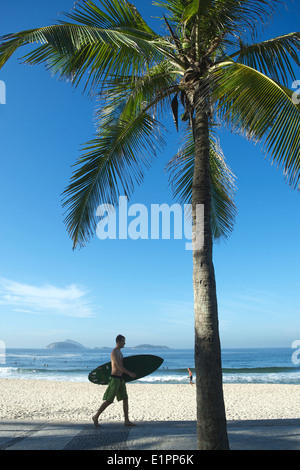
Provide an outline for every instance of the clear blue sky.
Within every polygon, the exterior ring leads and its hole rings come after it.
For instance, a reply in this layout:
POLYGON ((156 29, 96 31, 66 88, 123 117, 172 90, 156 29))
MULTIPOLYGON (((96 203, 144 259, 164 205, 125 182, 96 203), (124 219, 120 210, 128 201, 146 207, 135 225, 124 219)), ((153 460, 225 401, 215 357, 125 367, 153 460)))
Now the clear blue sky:
MULTIPOLYGON (((185 250, 185 240, 100 240, 95 236, 83 250, 73 252, 64 224, 60 196, 69 181, 72 166, 80 151, 80 145, 90 140, 95 131, 93 117, 95 103, 66 83, 60 82, 41 67, 28 67, 17 60, 29 50, 24 47, 16 53, 0 72, 0 79, 6 82, 6 105, 0 105, 1 198, 0 211, 0 338, 9 347, 43 347, 51 342, 70 338, 90 347, 112 345, 117 333, 126 335, 128 347, 143 343, 162 344, 172 347, 192 348, 194 339, 192 273, 192 254, 185 250)), ((263 157, 259 147, 227 132, 220 133, 221 143, 227 162, 237 177, 236 202, 238 213, 235 229, 229 240, 215 245, 214 256, 218 293, 221 339, 223 347, 253 347, 290 346, 294 340, 300 338, 300 275, 299 271, 300 193, 290 189, 280 172, 263 157)), ((49 2, 37 0, 12 0, 0 6, 0 35, 54 23, 60 18, 56 13, 71 10, 73 0, 53 0, 49 2)), ((178 145, 176 132, 172 130, 167 148, 146 175, 144 184, 137 188, 130 203, 150 204, 155 203, 172 203, 172 196, 164 166, 175 153, 178 145)), ((262 37, 267 38, 299 30, 300 11, 298 3, 287 1, 288 11, 282 8, 282 15, 275 18, 271 26, 262 37)), ((146 20, 156 13, 149 0, 134 0, 146 20)))

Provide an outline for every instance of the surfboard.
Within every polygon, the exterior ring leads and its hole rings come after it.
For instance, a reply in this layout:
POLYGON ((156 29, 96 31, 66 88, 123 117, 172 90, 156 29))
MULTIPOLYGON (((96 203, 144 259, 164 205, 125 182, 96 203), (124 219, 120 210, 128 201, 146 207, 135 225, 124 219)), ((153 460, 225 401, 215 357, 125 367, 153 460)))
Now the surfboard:
MULTIPOLYGON (((124 367, 131 372, 137 373, 134 379, 127 374, 123 374, 123 377, 127 383, 128 382, 139 379, 148 375, 152 373, 163 363, 163 359, 161 357, 153 355, 145 355, 143 354, 130 356, 124 358, 123 363, 124 367)), ((88 378, 92 383, 104 385, 108 383, 111 373, 111 361, 101 365, 96 368, 89 373, 88 378)))

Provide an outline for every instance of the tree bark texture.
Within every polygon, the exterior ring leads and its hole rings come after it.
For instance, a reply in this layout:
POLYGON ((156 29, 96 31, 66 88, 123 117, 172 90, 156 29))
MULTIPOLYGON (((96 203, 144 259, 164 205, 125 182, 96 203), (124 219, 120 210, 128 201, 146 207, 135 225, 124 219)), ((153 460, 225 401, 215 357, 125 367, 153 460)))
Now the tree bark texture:
POLYGON ((194 124, 195 158, 192 197, 193 219, 193 231, 196 231, 196 205, 204 205, 203 233, 204 237, 202 246, 193 248, 193 275, 194 297, 195 329, 195 356, 197 403, 197 426, 198 450, 229 449, 226 425, 226 418, 223 394, 221 352, 218 321, 218 312, 215 276, 213 262, 213 245, 211 225, 211 192, 209 166, 209 130, 208 117, 201 101, 196 99, 194 124))

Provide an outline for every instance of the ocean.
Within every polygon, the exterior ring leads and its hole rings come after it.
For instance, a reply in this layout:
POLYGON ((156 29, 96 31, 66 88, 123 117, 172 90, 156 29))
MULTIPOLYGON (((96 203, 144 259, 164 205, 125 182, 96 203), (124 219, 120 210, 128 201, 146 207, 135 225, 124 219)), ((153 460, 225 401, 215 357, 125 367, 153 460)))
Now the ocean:
MULTIPOLYGON (((7 349, 5 359, 0 365, 0 378, 88 382, 88 373, 99 365, 110 360, 110 349, 91 349, 62 351, 51 349, 7 349)), ((256 349, 224 349, 222 353, 223 383, 251 383, 300 384, 300 366, 295 359, 295 351, 291 348, 268 348, 256 349)), ((192 349, 136 349, 124 348, 122 351, 124 356, 136 354, 154 354, 162 357, 164 361, 161 367, 152 374, 138 381, 139 383, 160 384, 189 384, 187 366, 195 373, 194 364, 194 353, 192 349)))

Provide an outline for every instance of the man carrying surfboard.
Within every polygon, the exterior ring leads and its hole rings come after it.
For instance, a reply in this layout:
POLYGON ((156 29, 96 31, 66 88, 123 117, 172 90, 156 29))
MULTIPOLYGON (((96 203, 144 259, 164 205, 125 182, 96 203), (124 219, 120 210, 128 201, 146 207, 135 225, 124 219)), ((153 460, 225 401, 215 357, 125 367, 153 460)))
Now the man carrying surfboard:
POLYGON ((113 402, 115 397, 119 401, 123 400, 123 407, 125 422, 125 426, 136 426, 129 420, 128 411, 128 398, 125 381, 123 377, 124 373, 129 375, 130 377, 135 378, 136 374, 125 369, 123 365, 123 356, 121 350, 125 345, 125 337, 119 334, 116 338, 116 346, 111 353, 111 375, 108 386, 104 394, 103 399, 104 401, 96 413, 92 418, 95 426, 99 427, 98 419, 102 412, 113 402))

